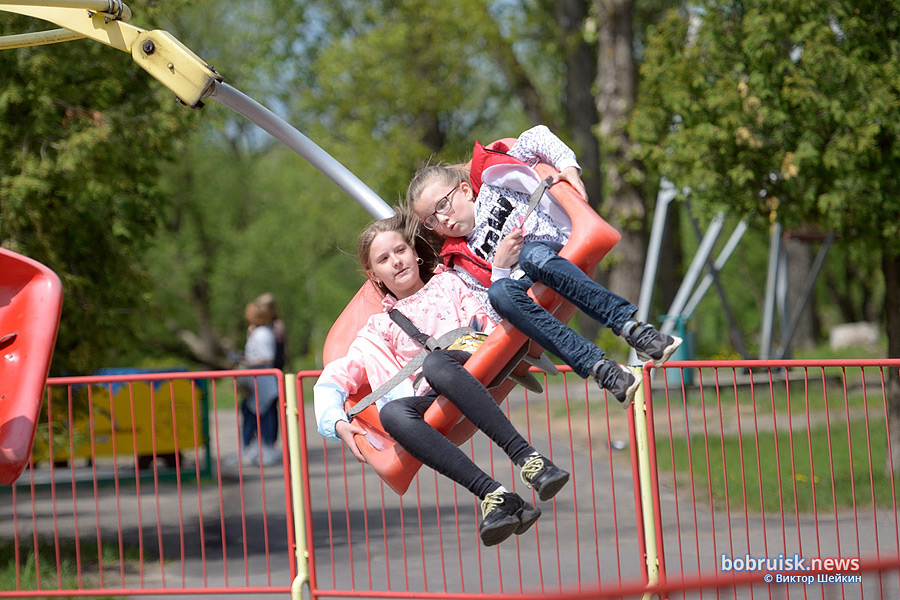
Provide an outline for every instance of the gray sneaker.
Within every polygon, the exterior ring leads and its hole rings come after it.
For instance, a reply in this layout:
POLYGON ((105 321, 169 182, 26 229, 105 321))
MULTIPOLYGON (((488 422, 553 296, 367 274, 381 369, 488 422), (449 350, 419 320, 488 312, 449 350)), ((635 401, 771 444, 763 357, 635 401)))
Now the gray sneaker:
POLYGON ((641 382, 636 379, 629 368, 618 364, 610 359, 604 358, 597 362, 591 370, 591 373, 599 387, 610 392, 625 409, 632 404, 636 392, 641 382))
POLYGON ((662 333, 649 324, 633 322, 628 322, 623 329, 622 337, 635 349, 639 359, 646 362, 652 360, 655 367, 660 367, 667 361, 683 341, 681 338, 662 333))

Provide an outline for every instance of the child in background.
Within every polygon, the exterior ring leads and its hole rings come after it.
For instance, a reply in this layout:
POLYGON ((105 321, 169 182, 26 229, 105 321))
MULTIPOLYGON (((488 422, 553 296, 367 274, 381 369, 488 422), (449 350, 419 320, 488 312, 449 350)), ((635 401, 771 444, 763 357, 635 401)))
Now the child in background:
POLYGON ((273 363, 274 368, 284 370, 286 362, 286 328, 284 322, 279 316, 274 295, 268 292, 261 295, 255 300, 261 307, 269 312, 273 319, 271 327, 275 337, 276 347, 275 355, 273 363))
POLYGON ((543 161, 559 170, 552 183, 567 181, 586 199, 586 194, 574 152, 543 125, 524 132, 511 148, 488 149, 476 142, 470 168, 460 165, 433 165, 420 170, 409 185, 406 201, 425 228, 446 238, 441 254, 447 264, 453 267, 496 319, 504 319, 566 362, 583 378, 593 377, 601 388, 608 390, 625 408, 632 402, 639 383, 629 370, 606 357, 604 351, 564 324, 526 295, 529 288, 538 280, 553 289, 583 312, 625 339, 642 360, 652 360, 657 367, 664 363, 681 343, 682 339, 661 333, 650 325, 635 320, 637 307, 598 284, 568 260, 557 255, 569 238, 572 226, 564 209, 547 194, 527 217, 530 195, 542 181, 532 167, 543 161))
MULTIPOLYGON (((270 466, 277 464, 281 461, 281 452, 276 443, 278 432, 278 385, 276 376, 266 375, 265 376, 240 378, 241 387, 246 395, 241 402, 242 422, 241 436, 243 447, 241 459, 245 466, 255 465, 270 466)), ((276 339, 272 328, 273 316, 269 308, 257 299, 245 306, 245 318, 248 324, 247 337, 244 352, 238 363, 242 368, 255 369, 269 368, 273 367, 276 354, 276 339)))

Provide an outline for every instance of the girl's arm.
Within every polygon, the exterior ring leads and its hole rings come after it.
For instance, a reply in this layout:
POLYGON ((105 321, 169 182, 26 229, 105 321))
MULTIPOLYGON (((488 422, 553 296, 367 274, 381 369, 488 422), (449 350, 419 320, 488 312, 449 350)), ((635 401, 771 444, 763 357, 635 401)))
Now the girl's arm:
POLYGON ((323 381, 321 376, 314 387, 314 400, 318 432, 326 438, 339 439, 343 441, 354 456, 360 462, 366 462, 356 443, 354 436, 358 434, 364 435, 366 433, 364 429, 355 424, 350 422, 343 407, 348 394, 339 386, 330 381, 323 381))
POLYGON ((366 367, 366 354, 373 352, 373 339, 370 335, 370 327, 368 323, 360 332, 349 348, 345 356, 328 364, 325 368, 314 386, 314 402, 316 418, 319 433, 326 438, 339 439, 334 426, 340 421, 350 421, 343 407, 349 396, 356 392, 368 379, 366 367))
POLYGON ((562 172, 571 167, 575 168, 580 175, 581 170, 578 164, 575 153, 557 136, 550 131, 545 125, 538 125, 522 133, 510 149, 509 154, 533 166, 540 161, 546 162, 562 172))

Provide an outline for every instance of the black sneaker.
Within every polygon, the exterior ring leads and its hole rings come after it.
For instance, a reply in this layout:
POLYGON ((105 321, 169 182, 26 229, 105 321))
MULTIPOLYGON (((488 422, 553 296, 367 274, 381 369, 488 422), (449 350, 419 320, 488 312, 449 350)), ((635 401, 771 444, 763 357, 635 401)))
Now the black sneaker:
POLYGON ((527 461, 522 467, 520 475, 524 483, 534 489, 541 501, 549 500, 559 492, 569 479, 569 473, 557 467, 549 460, 540 456, 537 456, 527 461))
POLYGON ((502 492, 498 490, 487 494, 481 503, 483 519, 479 527, 479 534, 485 546, 492 546, 500 543, 515 533, 522 525, 520 515, 525 505, 524 500, 516 494, 511 492, 502 492))
POLYGON ((641 382, 635 378, 630 369, 607 358, 603 358, 595 364, 592 370, 592 375, 600 387, 610 392, 625 409, 632 404, 636 392, 641 382))
POLYGON ((524 502, 524 506, 518 513, 520 523, 518 527, 515 531, 515 535, 520 535, 526 532, 537 520, 541 516, 542 512, 539 508, 532 506, 529 502, 524 502))
POLYGON ((683 339, 662 333, 649 324, 641 323, 636 323, 632 328, 628 323, 624 329, 630 329, 630 333, 623 332, 623 336, 627 343, 635 349, 639 359, 646 362, 652 360, 655 367, 662 366, 682 343, 683 339))

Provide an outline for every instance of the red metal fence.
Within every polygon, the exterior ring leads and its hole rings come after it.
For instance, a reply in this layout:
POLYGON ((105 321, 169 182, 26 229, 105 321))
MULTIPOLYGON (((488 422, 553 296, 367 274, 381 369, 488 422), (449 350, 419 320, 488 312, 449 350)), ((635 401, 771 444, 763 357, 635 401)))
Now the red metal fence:
MULTIPOLYGON (((757 567, 761 558, 805 560, 801 566, 816 568, 815 559, 837 559, 824 565, 825 572, 855 575, 859 563, 889 568, 881 574, 876 571, 843 584, 815 581, 813 585, 800 584, 796 598, 900 598, 900 533, 897 511, 899 456, 894 456, 889 440, 900 433, 889 428, 889 380, 897 381, 900 360, 789 361, 708 361, 669 362, 659 375, 648 414, 655 486, 658 549, 668 581, 754 575, 736 568, 757 567)), ((762 583, 751 588, 759 597, 769 597, 770 589, 762 583)), ((782 570, 769 568, 754 571, 760 583, 767 571, 782 570)), ((800 569, 785 574, 805 575, 800 569)))
POLYGON ((545 510, 535 528, 494 548, 481 547, 477 533, 479 505, 465 490, 424 468, 404 496, 400 498, 336 442, 325 442, 316 432, 309 393, 317 372, 300 373, 295 380, 301 409, 293 403, 294 382, 275 371, 137 374, 49 380, 34 459, 15 486, 0 489, 0 596, 299 594, 299 583, 307 579, 311 596, 381 598, 642 597, 647 589, 670 598, 900 598, 900 547, 894 453, 890 444, 888 380, 898 378, 900 360, 885 361, 673 362, 661 370, 644 370, 645 386, 653 390, 633 413, 624 411, 594 386, 567 372, 544 380, 545 393, 513 392, 503 406, 510 419, 536 448, 573 474, 569 484, 552 502, 538 503, 504 454, 478 435, 463 446, 476 462, 503 483, 545 510), (240 445, 239 375, 278 376, 283 455, 292 436, 297 460, 262 468, 240 445), (802 561, 811 571, 788 568, 787 559, 802 561))
MULTIPOLYGON (((472 495, 427 468, 420 471, 406 495, 400 498, 335 442, 326 442, 317 435, 302 444, 309 447, 308 463, 303 465, 310 491, 308 508, 311 585, 313 596, 374 595, 392 597, 474 594, 485 597, 521 594, 527 592, 556 593, 572 587, 590 589, 642 577, 642 541, 636 534, 635 495, 628 449, 630 444, 627 414, 615 404, 608 406, 601 391, 569 372, 550 381, 542 394, 515 391, 503 405, 508 415, 531 444, 573 475, 571 482, 551 503, 540 503, 519 479, 518 469, 482 436, 476 436, 463 446, 479 465, 500 482, 542 508, 544 513, 532 531, 494 548, 481 547, 477 532, 480 512, 472 495)), ((297 390, 304 390, 304 379, 316 377, 316 373, 301 373, 297 390)), ((313 426, 301 426, 301 431, 314 432, 313 426)))
MULTIPOLYGON (((542 396, 516 391, 505 404, 509 418, 537 448, 551 449, 553 461, 572 471, 572 482, 545 511, 534 530, 497 548, 484 549, 477 544, 477 507, 467 493, 424 469, 404 498, 398 498, 338 444, 311 438, 308 472, 312 594, 316 596, 414 597, 500 597, 535 594, 628 595, 647 586, 671 597, 707 597, 900 598, 900 555, 893 464, 889 444, 887 379, 897 377, 900 361, 674 362, 664 370, 644 370, 645 383, 655 386, 647 399, 647 451, 641 453, 639 430, 591 384, 567 374, 546 382, 542 396), (643 504, 639 493, 643 455, 646 459, 651 489, 643 504), (813 571, 790 570, 794 562, 813 571)), ((506 458, 480 436, 466 446, 473 459, 504 484, 529 497, 506 458)))
MULTIPOLYGON (((203 594, 288 592, 296 571, 293 555, 293 527, 287 464, 263 468, 251 457, 241 456, 238 375, 276 376, 283 391, 283 375, 275 369, 237 372, 167 373, 49 379, 44 398, 44 421, 38 428, 33 459, 15 486, 0 490, 1 596, 137 595, 187 593, 203 594)), ((281 428, 286 426, 282 409, 281 428)))

